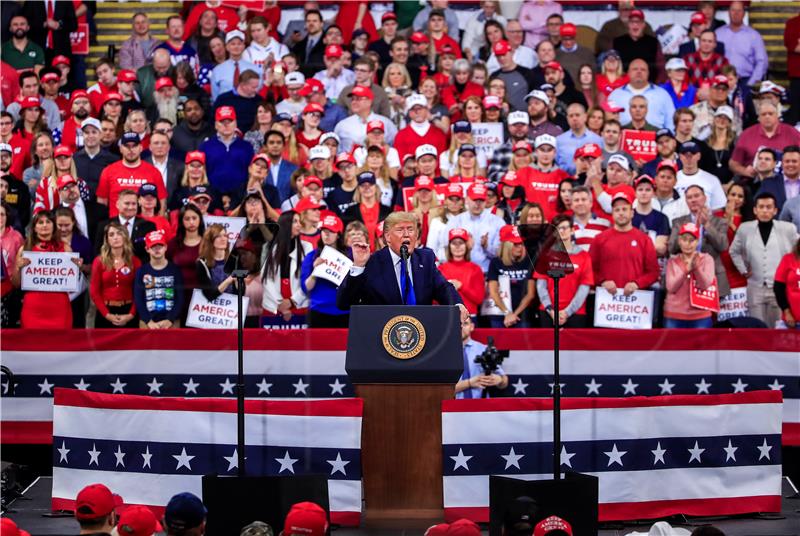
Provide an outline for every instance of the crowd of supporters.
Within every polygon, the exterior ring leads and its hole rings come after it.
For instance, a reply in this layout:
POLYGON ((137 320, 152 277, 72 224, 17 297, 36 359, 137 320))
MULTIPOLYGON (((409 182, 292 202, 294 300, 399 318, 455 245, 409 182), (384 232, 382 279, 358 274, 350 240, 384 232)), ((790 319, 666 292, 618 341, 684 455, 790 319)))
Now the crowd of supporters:
POLYGON ((496 327, 591 326, 597 287, 626 297, 642 289, 655 292, 654 327, 711 327, 715 313, 694 303, 693 294, 715 293, 723 300, 735 289, 746 288, 748 315, 770 327, 797 328, 800 315, 800 15, 787 21, 785 32, 790 88, 767 80, 768 58, 762 37, 746 23, 746 6, 730 1, 722 22, 712 1, 700 1, 678 43, 663 48, 644 11, 622 0, 618 15, 600 28, 594 51, 579 44, 578 14, 551 0, 528 0, 514 13, 493 0, 458 11, 443 0, 424 5, 403 1, 374 18, 368 2, 343 2, 329 20, 314 2, 306 2, 301 17, 281 25, 282 7, 271 1, 259 13, 218 1, 184 2, 184 10, 166 19, 166 42, 152 39, 146 12, 132 17, 132 33, 115 56, 94 62, 94 80, 87 84, 85 55, 70 53, 69 36, 80 19, 92 23, 91 1, 4 3, 3 22, 8 40, 2 44, 2 111, 0 115, 2 327, 43 328, 98 327, 161 329, 184 326, 194 289, 210 300, 237 292, 237 282, 225 268, 231 245, 224 225, 206 223, 206 216, 240 217, 250 224, 279 223, 275 240, 251 240, 237 249, 246 270, 247 326, 346 327, 348 313, 335 307, 336 286, 312 275, 326 246, 348 255, 353 240, 382 248, 382 222, 391 211, 406 210, 418 215, 420 244, 432 249, 478 325, 496 327), (552 281, 531 264, 516 225, 552 223, 575 267, 562 281, 556 317, 552 281), (26 252, 76 252, 83 285, 72 293, 20 290, 20 271, 31 262, 26 252))

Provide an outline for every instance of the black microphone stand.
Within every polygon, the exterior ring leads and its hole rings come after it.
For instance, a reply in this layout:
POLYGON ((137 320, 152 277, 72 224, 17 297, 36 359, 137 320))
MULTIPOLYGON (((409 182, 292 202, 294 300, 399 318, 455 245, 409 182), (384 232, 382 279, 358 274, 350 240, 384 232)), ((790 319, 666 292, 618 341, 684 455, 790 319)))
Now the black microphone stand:
POLYGON ((238 372, 236 389, 237 401, 237 476, 244 477, 246 473, 245 468, 245 383, 244 379, 243 324, 244 313, 243 308, 243 297, 245 285, 245 278, 248 274, 248 270, 237 269, 230 274, 236 279, 237 287, 237 303, 238 307, 237 330, 238 372))
POLYGON ((553 390, 553 477, 555 481, 561 479, 560 461, 561 443, 561 399, 560 376, 560 343, 559 338, 560 334, 559 315, 560 311, 559 304, 559 287, 560 279, 565 276, 564 270, 558 269, 552 269, 547 271, 547 275, 552 278, 554 283, 553 324, 554 328, 553 353, 554 379, 553 390))

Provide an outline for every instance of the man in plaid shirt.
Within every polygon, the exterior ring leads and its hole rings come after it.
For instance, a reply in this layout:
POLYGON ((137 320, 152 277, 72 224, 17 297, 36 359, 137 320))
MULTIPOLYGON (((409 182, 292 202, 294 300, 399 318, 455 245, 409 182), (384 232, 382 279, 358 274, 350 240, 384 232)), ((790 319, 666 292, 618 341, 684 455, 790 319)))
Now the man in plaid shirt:
POLYGON ((729 63, 726 57, 716 52, 715 51, 717 44, 716 34, 710 30, 704 30, 700 36, 699 41, 699 49, 695 52, 688 54, 684 58, 688 68, 689 82, 699 88, 710 85, 711 80, 716 76, 722 74, 721 69, 729 63))
POLYGON ((513 153, 512 148, 515 143, 521 140, 527 140, 528 136, 530 118, 526 112, 518 111, 514 111, 509 114, 507 120, 509 135, 509 140, 495 149, 490 160, 487 172, 488 178, 491 182, 499 182, 505 174, 508 169, 513 153))

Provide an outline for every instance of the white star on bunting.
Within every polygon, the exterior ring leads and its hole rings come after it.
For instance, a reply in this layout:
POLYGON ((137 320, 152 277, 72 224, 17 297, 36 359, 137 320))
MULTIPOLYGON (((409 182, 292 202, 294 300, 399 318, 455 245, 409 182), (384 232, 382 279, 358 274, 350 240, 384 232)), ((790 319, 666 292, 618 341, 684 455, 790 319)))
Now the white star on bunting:
POLYGON ((299 378, 297 383, 291 384, 295 389, 294 395, 301 394, 308 396, 307 389, 311 384, 304 383, 302 378, 299 378))
POLYGON ((81 377, 79 383, 73 385, 78 389, 81 390, 86 391, 91 384, 87 383, 85 383, 83 377, 81 377))
POLYGON ((473 456, 464 455, 463 450, 460 448, 457 456, 449 456, 455 463, 453 471, 457 470, 459 467, 463 467, 465 470, 469 471, 468 462, 473 456))
POLYGON ((759 461, 764 458, 771 461, 770 452, 773 447, 767 444, 766 438, 764 438, 762 446, 756 446, 759 451, 759 461))
POLYGON ((700 442, 696 441, 693 448, 689 449, 690 455, 689 463, 695 460, 699 463, 702 463, 701 456, 705 449, 699 447, 699 443, 700 442))
POLYGON ((126 387, 127 383, 122 383, 119 377, 117 377, 115 382, 109 384, 112 388, 112 394, 117 393, 124 394, 124 388, 126 387))
POLYGON ((184 467, 190 471, 192 470, 190 464, 191 460, 196 456, 192 455, 188 455, 185 447, 183 447, 181 453, 177 455, 171 455, 177 462, 176 471, 182 467, 184 467))
POLYGON ((592 378, 590 383, 584 384, 587 388, 587 395, 593 394, 600 395, 599 390, 602 385, 603 384, 597 383, 596 384, 595 378, 592 378))
POLYGON ((669 394, 671 395, 673 394, 672 389, 677 384, 671 383, 669 382, 668 378, 665 378, 663 382, 663 383, 657 385, 661 388, 661 390, 660 394, 663 395, 669 394))
POLYGON ((628 378, 627 382, 620 385, 624 388, 624 392, 623 395, 632 394, 632 395, 636 395, 636 389, 639 385, 632 382, 632 378, 628 378))
POLYGON ((655 465, 659 462, 665 464, 664 456, 667 450, 661 447, 660 442, 658 442, 656 448, 650 452, 654 455, 654 460, 653 465, 655 465))
POLYGON ((124 458, 126 454, 126 453, 121 451, 121 447, 119 444, 117 450, 113 453, 116 459, 115 462, 115 467, 122 465, 123 469, 125 467, 124 458))
POLYGON ((238 467, 238 450, 235 448, 231 456, 222 456, 228 463, 228 472, 238 467))
POLYGON ((514 388, 514 395, 520 394, 526 395, 527 393, 526 391, 529 384, 525 383, 523 383, 521 377, 520 377, 516 383, 512 384, 514 388))
POLYGON ((571 458, 577 454, 575 453, 569 453, 566 449, 565 445, 562 444, 562 449, 560 455, 560 464, 565 465, 572 468, 571 462, 571 458))
POLYGON ((97 450, 95 445, 93 442, 93 445, 92 450, 88 451, 88 453, 90 457, 89 465, 95 464, 99 466, 99 459, 100 451, 97 450))
POLYGON ((331 395, 337 394, 343 395, 343 389, 346 384, 342 383, 339 382, 339 378, 337 377, 334 382, 333 384, 328 384, 331 388, 331 395))
POLYGON ((336 472, 340 472, 346 476, 346 471, 345 466, 351 462, 348 460, 342 460, 340 452, 337 452, 337 456, 335 460, 326 460, 328 464, 332 464, 331 475, 335 474, 336 472))
POLYGON ((289 454, 287 449, 283 458, 274 458, 280 464, 279 473, 284 472, 282 471, 287 470, 293 474, 295 473, 293 466, 299 459, 292 459, 289 454))
POLYGON ((60 460, 59 458, 59 463, 63 462, 65 463, 69 463, 68 460, 68 454, 70 451, 70 449, 67 449, 65 445, 65 441, 62 440, 62 446, 56 450, 59 452, 60 460))
POLYGON ((153 455, 149 452, 149 446, 146 446, 146 451, 142 454, 143 460, 143 464, 142 468, 143 468, 147 467, 152 469, 151 464, 151 459, 153 455))
POLYGON ((156 377, 153 377, 152 381, 148 383, 144 384, 149 387, 149 391, 148 394, 152 394, 154 393, 161 394, 160 388, 165 384, 158 382, 156 377))
POLYGON ((706 383, 705 378, 701 378, 701 382, 694 385, 698 388, 697 394, 709 394, 709 387, 711 387, 712 383, 706 383))
POLYGON ((779 383, 777 378, 776 377, 774 381, 772 384, 768 384, 768 388, 769 386, 771 390, 782 390, 785 386, 786 385, 782 384, 779 383))
POLYGON ((197 388, 201 385, 198 383, 194 382, 193 378, 191 376, 189 380, 189 381, 183 384, 186 390, 185 389, 185 394, 189 394, 191 391, 193 394, 197 394, 197 388))
POLYGON ((623 465, 622 458, 628 451, 619 451, 615 443, 612 446, 612 450, 604 453, 609 458, 607 467, 609 467, 614 463, 618 463, 622 467, 623 465))
POLYGON ((731 384, 731 385, 734 389, 733 393, 743 393, 748 385, 748 384, 742 382, 741 378, 737 378, 737 382, 731 384))
POLYGON ((260 383, 256 384, 258 388, 258 394, 265 394, 269 395, 270 393, 270 388, 274 385, 272 384, 267 382, 265 378, 262 378, 262 380, 260 383))
POLYGON ((505 468, 506 470, 513 466, 517 468, 517 469, 521 469, 519 464, 519 460, 525 455, 521 454, 516 454, 514 450, 513 446, 512 446, 508 455, 501 455, 501 457, 505 459, 506 463, 505 468))
POLYGON ((46 393, 52 395, 52 388, 56 384, 49 383, 47 378, 45 378, 43 382, 44 383, 37 384, 40 389, 40 395, 42 395, 46 393))
POLYGON ((224 383, 219 384, 222 390, 221 394, 229 393, 229 394, 233 395, 234 393, 233 388, 237 385, 231 382, 230 381, 228 377, 226 377, 226 379, 224 383))
POLYGON ((726 453, 726 462, 730 460, 737 461, 735 457, 735 451, 739 448, 734 446, 733 447, 731 439, 729 439, 728 444, 728 446, 723 448, 723 449, 726 453))

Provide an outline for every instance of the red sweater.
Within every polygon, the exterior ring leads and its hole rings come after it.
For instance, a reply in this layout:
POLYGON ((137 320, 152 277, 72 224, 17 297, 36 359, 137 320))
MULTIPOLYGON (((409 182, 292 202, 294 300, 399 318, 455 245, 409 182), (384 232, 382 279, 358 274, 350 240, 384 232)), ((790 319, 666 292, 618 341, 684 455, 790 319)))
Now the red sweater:
POLYGON ((617 287, 621 288, 629 282, 635 282, 640 289, 646 289, 658 280, 660 271, 654 246, 649 236, 636 228, 623 232, 610 228, 596 236, 593 241, 590 253, 595 282, 598 286, 603 282, 609 280, 614 281, 617 287))
POLYGON ((434 146, 439 154, 443 152, 447 149, 447 140, 445 134, 431 123, 427 132, 422 136, 418 135, 411 126, 407 126, 399 131, 396 136, 394 145, 397 150, 399 155, 415 154, 416 148, 425 144, 430 144, 434 146))
POLYGON ((92 266, 92 274, 90 284, 90 295, 100 314, 104 316, 109 312, 106 302, 113 301, 131 302, 129 313, 135 315, 136 311, 133 295, 133 289, 136 271, 141 267, 141 262, 137 257, 133 257, 133 267, 124 266, 118 270, 106 268, 102 262, 101 257, 99 256, 94 259, 92 266))
POLYGON ((542 206, 546 221, 550 221, 557 213, 557 203, 559 183, 570 175, 567 172, 559 168, 554 168, 548 172, 544 172, 532 167, 527 167, 516 172, 519 184, 525 189, 526 199, 529 203, 538 203, 542 206))
POLYGON ((108 200, 109 217, 113 218, 119 213, 116 204, 119 193, 125 190, 138 191, 139 187, 146 183, 154 184, 157 188, 158 198, 162 201, 166 200, 167 194, 162 175, 153 165, 143 161, 136 167, 127 167, 122 160, 108 166, 102 171, 97 190, 96 197, 108 200))
POLYGON ((477 314, 478 308, 484 299, 486 290, 484 274, 480 266, 472 262, 466 261, 451 261, 440 265, 439 269, 446 279, 460 281, 462 286, 458 291, 468 311, 472 314, 477 314))

